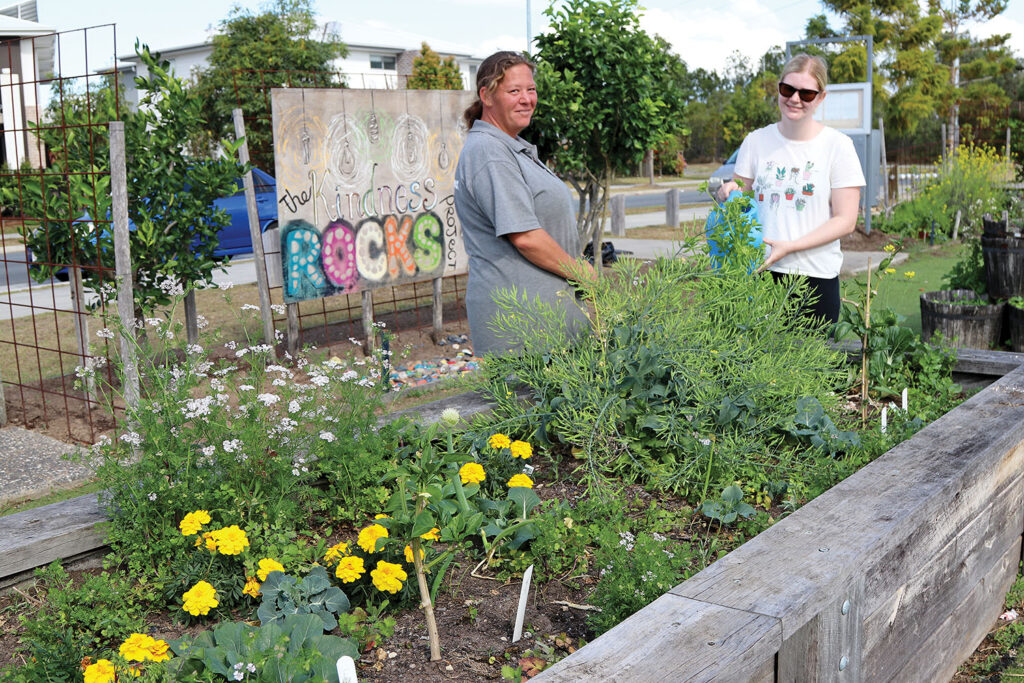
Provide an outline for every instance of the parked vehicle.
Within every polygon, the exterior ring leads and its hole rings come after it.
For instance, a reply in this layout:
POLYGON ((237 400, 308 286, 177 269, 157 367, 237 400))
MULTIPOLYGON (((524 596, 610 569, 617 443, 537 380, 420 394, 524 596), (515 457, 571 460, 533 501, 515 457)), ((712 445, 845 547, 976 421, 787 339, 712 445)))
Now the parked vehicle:
MULTIPOLYGON (((218 246, 214 252, 216 258, 252 253, 253 249, 249 226, 243 180, 239 177, 236 181, 237 190, 234 194, 214 200, 213 206, 226 211, 229 217, 229 224, 218 232, 218 246)), ((261 233, 277 225, 277 207, 276 182, 274 178, 262 170, 254 168, 252 172, 259 222, 261 233)), ((69 277, 67 268, 63 268, 54 273, 57 280, 66 281, 69 277)), ((92 218, 86 214, 73 222, 92 225, 92 218)), ((34 259, 31 249, 26 249, 28 262, 32 263, 34 259)), ((134 224, 130 220, 128 229, 135 230, 134 224)), ((89 233, 93 234, 94 228, 90 227, 89 233)))
POLYGON ((738 148, 730 156, 723 165, 722 165, 711 174, 708 183, 708 190, 714 194, 722 184, 732 179, 734 172, 738 154, 738 148))

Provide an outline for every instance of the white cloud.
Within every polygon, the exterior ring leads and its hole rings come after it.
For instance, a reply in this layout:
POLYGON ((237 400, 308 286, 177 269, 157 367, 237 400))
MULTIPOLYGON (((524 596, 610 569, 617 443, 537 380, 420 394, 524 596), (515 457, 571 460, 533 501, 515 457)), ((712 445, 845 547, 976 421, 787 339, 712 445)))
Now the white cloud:
POLYGON ((1024 57, 1024 18, 1019 19, 1008 15, 1009 10, 985 23, 968 27, 972 34, 978 37, 988 37, 995 34, 1010 34, 1008 44, 1018 57, 1024 57))
POLYGON ((779 27, 781 23, 776 15, 752 0, 739 0, 730 4, 729 13, 721 11, 722 5, 708 5, 704 8, 689 6, 684 10, 649 9, 640 19, 641 25, 647 32, 659 35, 672 44, 674 50, 691 69, 700 67, 722 73, 729 56, 736 50, 755 63, 770 47, 784 45, 786 41, 798 38, 803 31, 794 32, 792 26, 785 30, 779 27))

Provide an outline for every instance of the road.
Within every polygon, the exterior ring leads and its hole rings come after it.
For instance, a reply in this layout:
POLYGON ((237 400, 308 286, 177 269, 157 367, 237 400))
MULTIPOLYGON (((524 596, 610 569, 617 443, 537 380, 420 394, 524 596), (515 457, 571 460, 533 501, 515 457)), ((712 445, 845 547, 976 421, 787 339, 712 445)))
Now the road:
MULTIPOLYGON (((625 205, 627 209, 644 208, 664 209, 667 192, 644 192, 646 193, 627 195, 625 205)), ((699 204, 707 204, 711 202, 710 198, 706 193, 691 189, 678 190, 680 206, 699 204)))

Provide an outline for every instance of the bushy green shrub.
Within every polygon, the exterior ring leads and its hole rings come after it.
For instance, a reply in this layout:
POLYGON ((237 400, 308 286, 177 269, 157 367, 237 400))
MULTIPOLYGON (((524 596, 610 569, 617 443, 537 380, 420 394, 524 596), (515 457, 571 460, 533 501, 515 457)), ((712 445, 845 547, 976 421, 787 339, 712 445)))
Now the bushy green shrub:
POLYGON ((769 479, 785 479, 786 461, 776 453, 786 421, 795 413, 798 398, 815 395, 826 411, 834 408, 844 376, 841 355, 826 346, 823 327, 797 314, 804 286, 795 280, 779 286, 767 275, 747 274, 747 260, 711 273, 706 255, 683 260, 662 260, 645 266, 634 260, 620 260, 611 276, 581 285, 587 298, 593 333, 571 341, 550 310, 508 291, 498 295, 502 311, 494 325, 499 334, 523 341, 523 354, 488 358, 484 366, 490 394, 498 405, 498 419, 519 420, 519 430, 536 429, 536 439, 563 444, 580 462, 585 481, 592 485, 610 476, 681 492, 705 494, 711 484, 732 484, 741 468, 778 470, 769 479), (509 376, 533 391, 532 407, 523 408, 508 389, 509 376))
POLYGON ((347 367, 335 361, 311 362, 301 357, 291 369, 275 363, 270 345, 224 343, 230 359, 212 360, 206 347, 184 343, 180 328, 156 317, 144 319, 148 330, 139 347, 142 396, 137 408, 127 410, 124 434, 97 447, 97 473, 105 488, 100 500, 111 516, 108 537, 116 554, 138 576, 164 572, 168 558, 184 558, 192 543, 177 527, 188 512, 205 509, 221 527, 236 524, 248 533, 254 558, 272 554, 282 561, 285 549, 294 554, 295 531, 309 529, 311 515, 323 512, 341 519, 361 518, 379 508, 389 494, 379 481, 392 462, 401 424, 377 425, 376 411, 382 402, 373 369, 347 367), (311 486, 322 481, 327 487, 311 486))
POLYGON ((0 678, 15 683, 36 683, 40 681, 81 681, 81 661, 109 647, 131 633, 143 631, 147 612, 145 605, 152 599, 144 586, 121 574, 102 573, 75 584, 58 561, 46 567, 35 570, 37 588, 46 594, 42 606, 30 616, 20 616, 24 631, 21 640, 21 652, 25 662, 4 673, 0 678))

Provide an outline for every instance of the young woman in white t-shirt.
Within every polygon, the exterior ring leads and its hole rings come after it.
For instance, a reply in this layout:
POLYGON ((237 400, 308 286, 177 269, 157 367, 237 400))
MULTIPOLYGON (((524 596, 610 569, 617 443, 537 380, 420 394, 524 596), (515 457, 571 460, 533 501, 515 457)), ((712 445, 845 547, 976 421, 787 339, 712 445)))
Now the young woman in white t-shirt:
POLYGON ((778 280, 791 273, 805 277, 810 284, 810 298, 805 307, 806 313, 833 323, 838 320, 840 302, 838 276, 843 261, 838 238, 853 232, 858 214, 861 188, 866 184, 857 154, 849 137, 814 120, 813 115, 826 97, 827 67, 823 58, 800 53, 787 62, 780 77, 778 103, 781 115, 780 121, 749 134, 739 149, 733 180, 723 184, 718 194, 721 200, 740 187, 753 191, 766 245, 770 247, 763 266, 778 280))

